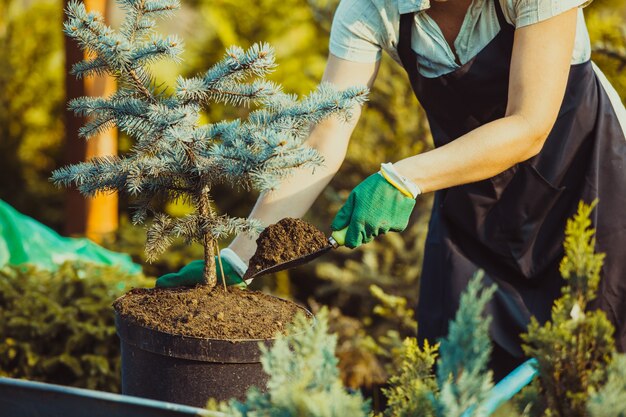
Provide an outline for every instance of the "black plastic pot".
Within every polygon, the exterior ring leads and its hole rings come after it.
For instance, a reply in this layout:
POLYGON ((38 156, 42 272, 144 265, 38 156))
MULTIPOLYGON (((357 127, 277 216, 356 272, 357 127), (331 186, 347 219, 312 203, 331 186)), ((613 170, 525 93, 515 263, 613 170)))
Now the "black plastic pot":
MULTIPOLYGON (((253 385, 265 390, 268 377, 263 370, 260 361, 259 343, 271 346, 273 339, 261 340, 241 340, 233 341, 187 337, 162 332, 141 326, 121 316, 116 311, 115 318, 117 332, 121 340, 122 378, 122 390, 123 394, 200 407, 204 407, 210 397, 221 401, 233 398, 244 399, 246 391, 253 385)), ((310 312, 301 307, 307 314, 312 316, 310 312)))

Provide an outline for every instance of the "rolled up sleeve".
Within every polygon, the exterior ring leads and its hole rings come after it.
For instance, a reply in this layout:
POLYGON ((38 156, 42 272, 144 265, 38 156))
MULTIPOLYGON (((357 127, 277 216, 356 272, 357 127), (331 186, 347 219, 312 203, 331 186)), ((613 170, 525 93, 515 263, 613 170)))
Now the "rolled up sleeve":
POLYGON ((370 0, 342 0, 337 9, 334 16, 331 31, 329 48, 331 53, 340 58, 355 62, 366 63, 375 62, 381 58, 382 50, 380 38, 380 29, 382 25, 380 13, 370 0))
POLYGON ((571 9, 585 6, 591 1, 587 0, 513 0, 515 13, 515 27, 519 28, 543 21, 571 9))

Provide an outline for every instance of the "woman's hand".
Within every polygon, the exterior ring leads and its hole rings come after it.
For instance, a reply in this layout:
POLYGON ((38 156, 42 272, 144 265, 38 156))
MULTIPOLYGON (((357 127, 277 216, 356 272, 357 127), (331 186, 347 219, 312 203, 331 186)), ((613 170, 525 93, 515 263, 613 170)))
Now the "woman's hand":
MULTIPOLYGON (((194 286, 202 283, 203 279, 204 264, 204 260, 194 260, 182 268, 177 272, 163 275, 156 280, 156 287, 167 288, 185 286, 194 286)), ((228 260, 222 258, 221 265, 223 266, 225 283, 228 286, 234 286, 242 288, 246 288, 247 286, 242 277, 235 269, 228 260)), ((222 272, 220 268, 220 263, 216 256, 215 262, 216 266, 217 280, 218 284, 222 282, 222 272)))
POLYGON ((401 232, 407 227, 410 215, 416 203, 414 198, 406 196, 397 188, 392 185, 379 173, 375 173, 367 178, 353 189, 348 198, 337 214, 331 225, 332 230, 336 231, 347 228, 344 245, 353 249, 364 243, 368 243, 375 237, 390 231, 401 232))
MULTIPOLYGON (((220 251, 220 258, 215 257, 215 262, 217 278, 218 283, 224 281, 225 285, 230 286, 236 286, 242 288, 246 288, 249 281, 244 282, 243 277, 248 267, 246 263, 241 259, 239 255, 230 249, 227 248, 220 251)), ((193 286, 202 283, 204 278, 204 260, 195 260, 186 265, 177 272, 166 274, 158 278, 156 282, 156 287, 166 287, 193 286)))

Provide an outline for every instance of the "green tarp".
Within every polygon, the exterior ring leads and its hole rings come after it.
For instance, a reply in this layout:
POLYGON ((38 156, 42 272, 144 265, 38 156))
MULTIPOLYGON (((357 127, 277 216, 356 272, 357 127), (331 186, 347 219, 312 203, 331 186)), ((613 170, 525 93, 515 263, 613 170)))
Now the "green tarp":
POLYGON ((141 267, 133 262, 128 255, 113 252, 103 248, 85 238, 67 238, 61 236, 51 229, 33 219, 18 212, 4 201, 0 200, 0 268, 6 264, 17 265, 25 263, 32 264, 50 270, 55 270, 62 262, 77 260, 87 261, 99 264, 116 266, 130 273, 141 273, 141 267))

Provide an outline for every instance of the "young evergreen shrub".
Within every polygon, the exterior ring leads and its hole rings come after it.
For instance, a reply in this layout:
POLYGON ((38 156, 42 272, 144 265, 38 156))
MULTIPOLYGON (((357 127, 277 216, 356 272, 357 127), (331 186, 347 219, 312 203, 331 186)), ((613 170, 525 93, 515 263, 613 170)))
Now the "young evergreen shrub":
POLYGON ((611 361, 615 346, 613 337, 614 329, 602 310, 586 311, 587 304, 594 299, 598 287, 604 255, 595 253, 595 230, 591 227, 590 214, 596 203, 588 205, 581 202, 575 216, 566 223, 565 254, 560 266, 561 274, 568 284, 562 288, 562 295, 553 306, 551 320, 541 326, 533 317, 526 334, 522 335, 525 354, 537 359, 540 378, 537 392, 529 397, 535 398, 531 407, 535 414, 545 412, 546 416, 572 417, 587 416, 587 404, 590 394, 599 390, 607 380, 607 368, 611 361))
POLYGON ((484 317, 483 311, 496 289, 495 284, 487 288, 482 288, 483 271, 478 271, 461 296, 459 308, 454 319, 450 324, 447 337, 441 341, 439 352, 441 358, 438 363, 437 376, 440 391, 437 408, 439 417, 461 417, 467 410, 472 409, 469 417, 477 417, 486 415, 480 405, 493 385, 492 371, 488 370, 488 362, 491 354, 492 344, 489 335, 489 327, 492 317, 484 317))
POLYGON ((30 266, 7 266, 0 269, 0 376, 26 379, 105 391, 118 392, 120 385, 119 341, 114 326, 114 317, 111 305, 116 298, 133 287, 146 286, 152 284, 141 276, 131 276, 115 268, 75 262, 62 264, 57 271, 51 272, 30 266))
POLYGON ((262 393, 256 388, 249 389, 245 402, 232 401, 218 407, 228 415, 235 417, 367 417, 369 410, 369 403, 358 393, 350 393, 343 387, 337 366, 338 361, 335 355, 336 336, 328 333, 328 311, 324 308, 318 314, 314 323, 300 313, 288 330, 291 336, 279 338, 270 349, 261 344, 262 354, 262 365, 269 377, 267 393, 262 393))
POLYGON ((388 416, 440 417, 481 416, 487 415, 480 405, 493 385, 492 373, 487 367, 492 345, 488 333, 490 319, 483 316, 484 307, 494 293, 495 287, 482 288, 483 274, 480 270, 470 282, 461 297, 459 309, 454 320, 450 323, 448 336, 440 342, 439 347, 426 344, 420 349, 415 339, 408 338, 406 342, 399 374, 390 379, 390 388, 385 392, 389 399, 389 408, 384 413, 388 416), (431 372, 438 351, 440 358, 437 364, 437 376, 431 372))

